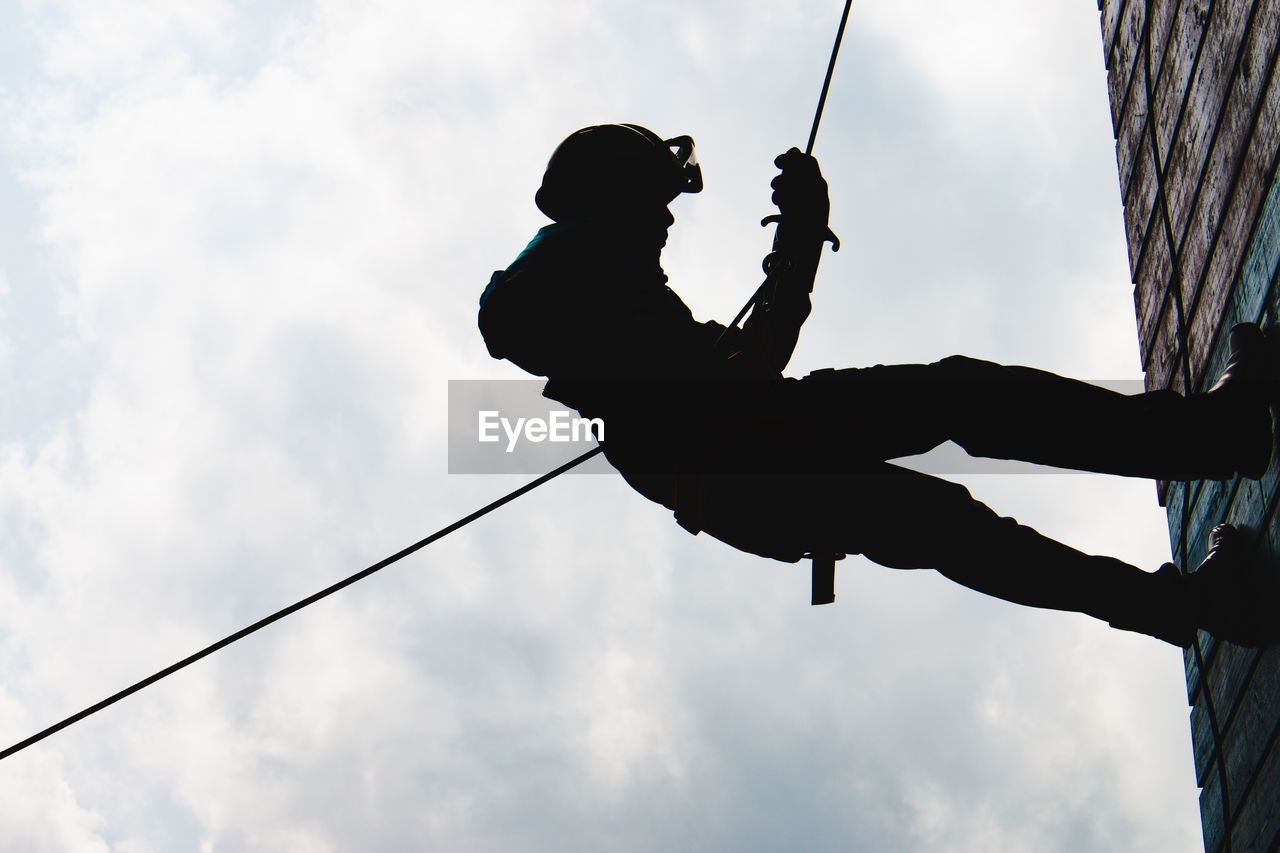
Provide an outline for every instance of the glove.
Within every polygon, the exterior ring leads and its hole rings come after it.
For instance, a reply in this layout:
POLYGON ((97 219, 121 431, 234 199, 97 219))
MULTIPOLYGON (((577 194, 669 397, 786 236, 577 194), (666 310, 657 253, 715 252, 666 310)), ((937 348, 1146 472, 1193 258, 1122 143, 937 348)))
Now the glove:
POLYGON ((782 172, 770 183, 773 189, 772 200, 778 207, 789 231, 826 233, 830 206, 827 183, 822 175, 816 159, 794 147, 775 159, 775 164, 782 172))

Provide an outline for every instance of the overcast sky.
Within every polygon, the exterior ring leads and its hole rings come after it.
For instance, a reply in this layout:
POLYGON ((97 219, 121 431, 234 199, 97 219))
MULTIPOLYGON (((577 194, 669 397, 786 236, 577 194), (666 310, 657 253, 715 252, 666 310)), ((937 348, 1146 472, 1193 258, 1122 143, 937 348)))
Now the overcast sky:
MULTIPOLYGON (((729 319, 759 281, 774 155, 806 140, 841 4, 832 0, 294 2, 36 0, 0 5, 0 740, 11 744, 228 633, 379 559, 528 479, 446 473, 446 381, 521 376, 488 356, 474 325, 477 293, 545 221, 531 201, 549 152, 577 126, 625 120, 696 137, 707 191, 680 199, 664 266, 699 319, 729 319)), ((113 851, 1194 850, 1201 844, 1181 656, 1175 648, 1075 615, 1024 610, 965 591, 931 572, 897 573, 853 557, 839 565, 835 606, 809 608, 807 569, 739 554, 705 536, 692 537, 614 476, 567 476, 400 564, 0 763, 0 836, 13 851, 113 851)), ((870 0, 855 5, 818 142, 843 250, 824 257, 811 317, 789 372, 968 354, 1103 380, 1141 378, 1097 10, 1083 0, 870 0)), ((1041 472, 963 478, 981 500, 1074 546, 1155 569, 1170 553, 1153 483, 1041 472)))

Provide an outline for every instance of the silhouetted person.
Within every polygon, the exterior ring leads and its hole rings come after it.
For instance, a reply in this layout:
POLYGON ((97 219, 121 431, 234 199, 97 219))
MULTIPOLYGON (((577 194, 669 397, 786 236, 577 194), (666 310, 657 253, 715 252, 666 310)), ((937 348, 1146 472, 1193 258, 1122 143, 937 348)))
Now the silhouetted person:
POLYGON ((1128 396, 1030 368, 1004 366, 960 356, 929 364, 818 371, 800 380, 781 376, 810 310, 809 294, 827 230, 828 195, 817 161, 794 148, 778 158, 773 198, 783 216, 775 244, 777 289, 767 309, 756 307, 741 330, 698 321, 666 282, 659 256, 673 218, 667 205, 683 192, 699 192, 703 185, 689 136, 668 141, 637 125, 600 125, 572 133, 553 153, 535 201, 552 220, 506 270, 495 273, 481 298, 479 323, 491 354, 549 379, 544 394, 606 424, 605 455, 637 492, 674 510, 680 524, 752 553, 793 563, 810 552, 860 553, 889 568, 932 568, 968 587, 1018 604, 1080 612, 1187 647, 1197 627, 1244 646, 1280 643, 1277 573, 1258 567, 1240 533, 1226 525, 1215 531, 1210 555, 1194 574, 1183 576, 1170 563, 1151 574, 1113 558, 1087 555, 996 514, 957 484, 893 465, 885 460, 922 453, 950 439, 973 455, 1129 476, 1184 480, 1262 477, 1273 450, 1262 334, 1255 325, 1238 326, 1232 331, 1230 364, 1212 391, 1187 397, 1168 390, 1128 396))

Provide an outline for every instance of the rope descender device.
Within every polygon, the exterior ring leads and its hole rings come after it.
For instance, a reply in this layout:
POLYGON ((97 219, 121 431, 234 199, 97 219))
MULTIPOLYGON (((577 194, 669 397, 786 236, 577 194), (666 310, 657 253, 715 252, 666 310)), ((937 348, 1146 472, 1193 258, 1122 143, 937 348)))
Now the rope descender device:
POLYGON ((830 551, 806 553, 803 557, 810 559, 812 568, 811 581, 812 588, 811 595, 811 605, 816 606, 835 602, 834 580, 835 562, 844 559, 847 555, 843 553, 830 551))

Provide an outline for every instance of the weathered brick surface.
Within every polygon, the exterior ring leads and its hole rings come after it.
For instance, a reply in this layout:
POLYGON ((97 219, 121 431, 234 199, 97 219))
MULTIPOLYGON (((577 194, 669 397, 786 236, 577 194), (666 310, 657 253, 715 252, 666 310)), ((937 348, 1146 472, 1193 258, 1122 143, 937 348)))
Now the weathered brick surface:
MULTIPOLYGON (((1276 179, 1280 134, 1280 0, 1101 0, 1099 8, 1132 278, 1138 339, 1148 388, 1204 389, 1220 374, 1227 357, 1227 330, 1241 320, 1274 323, 1280 314, 1280 187, 1276 179)), ((1198 646, 1185 654, 1192 738, 1206 850, 1278 850, 1280 842, 1280 650, 1261 652, 1218 641, 1201 631, 1198 646)), ((1280 453, 1262 480, 1161 484, 1160 493, 1167 506, 1173 557, 1184 568, 1194 568, 1208 553, 1210 530, 1226 520, 1250 534, 1260 559, 1280 568, 1280 453)))
MULTIPOLYGON (((1219 4, 1206 23, 1207 34, 1183 109, 1157 130, 1164 166, 1164 185, 1175 248, 1179 250, 1183 305, 1189 313, 1204 272, 1222 235, 1228 236, 1225 246, 1231 246, 1231 231, 1220 223, 1225 206, 1238 194, 1232 192, 1241 159, 1248 150, 1262 88, 1260 84, 1243 88, 1232 83, 1240 48, 1241 37, 1254 31, 1245 27, 1254 13, 1254 3, 1239 2, 1229 5, 1219 4)), ((1163 257, 1168 254, 1169 241, 1158 197, 1155 169, 1148 169, 1137 176, 1125 214, 1129 224, 1131 258, 1142 297, 1138 307, 1141 348, 1152 386, 1169 374, 1153 371, 1150 359, 1158 347, 1154 335, 1168 332, 1163 313, 1176 313, 1175 301, 1167 296, 1163 257)), ((1213 335, 1199 335, 1204 346, 1213 335)))
MULTIPOLYGON (((1204 29, 1200 24, 1198 15, 1183 13, 1158 15, 1153 33, 1159 40, 1152 43, 1153 93, 1163 144, 1176 124, 1204 29)), ((1123 110, 1117 132, 1117 157, 1123 197, 1128 198, 1138 154, 1144 146, 1150 147, 1145 137, 1147 112, 1145 108, 1123 110)), ((1133 66, 1123 96, 1145 105, 1146 93, 1146 59, 1138 47, 1133 46, 1135 56, 1130 60, 1133 66)))
POLYGON ((1258 18, 1251 33, 1268 32, 1266 51, 1246 51, 1241 57, 1258 56, 1267 61, 1249 76, 1239 75, 1221 125, 1220 142, 1212 148, 1203 179, 1205 188, 1200 194, 1183 249, 1183 291, 1193 335, 1192 365, 1204 365, 1242 264, 1254 224, 1269 186, 1269 178, 1275 161, 1280 115, 1280 83, 1274 74, 1276 24, 1280 21, 1280 10, 1272 8, 1258 18), (1265 31, 1257 25, 1265 21, 1270 25, 1265 31))

